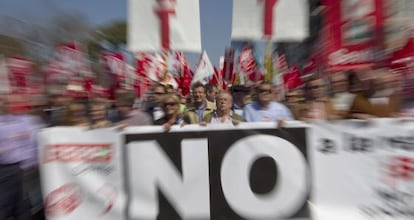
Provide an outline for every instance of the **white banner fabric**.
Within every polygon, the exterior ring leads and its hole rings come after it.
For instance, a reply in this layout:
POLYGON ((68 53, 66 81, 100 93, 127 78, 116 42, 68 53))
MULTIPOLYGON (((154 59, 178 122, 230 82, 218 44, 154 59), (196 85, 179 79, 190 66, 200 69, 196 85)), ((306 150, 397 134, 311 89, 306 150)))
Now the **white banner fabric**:
POLYGON ((414 123, 388 119, 365 122, 319 123, 314 125, 309 134, 310 148, 312 152, 310 159, 313 177, 312 206, 313 219, 322 220, 372 220, 379 219, 406 220, 414 218, 413 204, 414 198, 414 123))
POLYGON ((233 0, 233 17, 231 38, 236 41, 253 40, 262 40, 264 36, 264 29, 265 25, 271 25, 272 33, 271 40, 279 42, 284 41, 302 41, 308 36, 309 28, 309 23, 308 19, 309 15, 308 0, 233 0), (270 12, 272 13, 272 22, 268 24, 265 24, 265 14, 270 12), (274 2, 273 9, 274 10, 266 12, 267 1, 274 2))
POLYGON ((47 129, 41 132, 38 137, 39 143, 39 163, 41 174, 42 190, 47 218, 49 220, 74 220, 91 219, 110 220, 117 219, 121 220, 125 219, 123 215, 126 201, 124 191, 121 154, 121 137, 118 132, 110 129, 88 130, 81 128, 58 127, 47 129))
POLYGON ((168 26, 169 38, 169 50, 176 51, 200 53, 201 49, 200 17, 199 6, 199 0, 128 0, 128 33, 127 38, 128 49, 134 52, 156 52, 166 48, 162 47, 162 41, 163 30, 163 25, 168 26))

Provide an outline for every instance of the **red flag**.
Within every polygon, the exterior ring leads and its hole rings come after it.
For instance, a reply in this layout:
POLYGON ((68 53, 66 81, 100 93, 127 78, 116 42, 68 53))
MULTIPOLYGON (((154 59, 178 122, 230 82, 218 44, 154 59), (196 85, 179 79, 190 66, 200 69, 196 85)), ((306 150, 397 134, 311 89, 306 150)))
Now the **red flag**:
POLYGON ((248 75, 250 81, 255 82, 259 81, 263 81, 264 79, 264 75, 257 67, 255 70, 248 75))
POLYGON ((183 70, 181 78, 179 84, 179 88, 181 89, 183 97, 190 93, 190 90, 192 78, 193 74, 192 74, 187 62, 184 57, 183 62, 183 70))
POLYGON ((234 56, 235 50, 231 48, 229 48, 225 50, 224 63, 223 65, 222 74, 224 81, 228 82, 233 83, 234 75, 234 56))
POLYGON ((285 88, 287 88, 289 90, 293 89, 301 85, 303 85, 303 81, 301 79, 301 75, 297 66, 293 66, 288 72, 283 75, 283 77, 285 88))
POLYGON ((218 71, 216 67, 214 65, 214 73, 212 77, 210 78, 209 83, 209 84, 214 85, 218 85, 219 83, 220 80, 221 82, 221 76, 220 76, 218 71))

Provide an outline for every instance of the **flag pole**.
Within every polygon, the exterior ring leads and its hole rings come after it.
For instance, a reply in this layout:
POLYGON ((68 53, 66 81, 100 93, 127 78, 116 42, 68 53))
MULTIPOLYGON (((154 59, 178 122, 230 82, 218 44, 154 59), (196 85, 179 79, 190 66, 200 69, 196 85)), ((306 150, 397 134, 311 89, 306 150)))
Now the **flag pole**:
POLYGON ((166 79, 168 72, 169 64, 168 60, 169 58, 169 54, 170 50, 164 48, 162 51, 162 57, 165 64, 165 67, 164 67, 162 79, 160 79, 160 82, 164 82, 166 79))
POLYGON ((266 74, 265 75, 265 82, 269 82, 272 80, 273 76, 272 58, 272 42, 270 38, 270 37, 266 39, 266 48, 264 60, 266 74))

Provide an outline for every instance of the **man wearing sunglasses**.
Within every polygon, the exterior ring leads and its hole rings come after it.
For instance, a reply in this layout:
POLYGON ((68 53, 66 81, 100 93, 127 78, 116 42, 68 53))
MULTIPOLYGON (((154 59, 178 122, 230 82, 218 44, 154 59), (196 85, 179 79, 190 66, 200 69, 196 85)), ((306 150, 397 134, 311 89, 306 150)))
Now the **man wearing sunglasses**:
POLYGON ((290 110, 285 106, 277 102, 272 101, 272 85, 266 82, 262 82, 256 89, 256 100, 252 103, 245 106, 244 111, 244 119, 248 122, 277 122, 281 120, 293 120, 292 114, 290 110))

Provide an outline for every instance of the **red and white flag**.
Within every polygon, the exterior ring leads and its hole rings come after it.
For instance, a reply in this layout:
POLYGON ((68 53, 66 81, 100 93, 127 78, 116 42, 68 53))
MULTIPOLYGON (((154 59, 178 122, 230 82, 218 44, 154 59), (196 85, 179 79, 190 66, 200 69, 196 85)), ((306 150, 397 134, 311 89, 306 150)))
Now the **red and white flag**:
POLYGON ((145 69, 147 77, 154 81, 158 81, 162 79, 164 75, 167 71, 167 65, 164 58, 162 54, 158 53, 151 53, 147 54, 147 63, 148 65, 146 71, 145 69))
POLYGON ((386 0, 323 0, 324 5, 327 7, 324 20, 325 22, 326 31, 323 31, 324 44, 326 57, 327 69, 330 71, 335 71, 359 68, 365 68, 373 66, 377 61, 378 58, 376 54, 381 47, 384 39, 384 35, 385 9, 384 5, 386 0))
POLYGON ((148 54, 143 53, 139 53, 137 54, 136 63, 136 79, 134 82, 134 87, 136 94, 136 96, 142 98, 149 90, 151 86, 152 82, 147 76, 146 71, 149 68, 151 60, 149 56, 146 55, 148 54))
POLYGON ((168 72, 170 72, 174 77, 178 77, 182 74, 183 68, 183 60, 185 60, 185 57, 183 52, 173 52, 168 54, 168 72))
POLYGON ((93 78, 93 74, 90 68, 88 59, 86 54, 82 50, 81 46, 76 43, 66 43, 55 46, 55 56, 47 61, 47 65, 45 69, 46 73, 46 79, 48 83, 58 82, 62 83, 66 83, 71 80, 72 77, 79 76, 90 79, 93 78))
POLYGON ((182 70, 181 74, 177 79, 179 86, 182 95, 185 96, 190 92, 191 83, 193 75, 186 60, 185 56, 183 56, 182 59, 182 70))
POLYGON ((249 40, 271 39, 273 41, 302 41, 308 36, 309 28, 309 13, 308 0, 233 0, 233 17, 232 32, 231 39, 240 41, 249 40))
POLYGON ((202 54, 202 55, 196 69, 192 80, 192 84, 197 83, 195 82, 200 82, 204 84, 208 83, 209 79, 214 76, 214 68, 205 50, 202 54))
POLYGON ((27 75, 32 74, 33 70, 33 64, 32 62, 20 57, 10 57, 6 59, 8 70, 9 70, 11 75, 10 76, 12 80, 11 83, 14 86, 18 88, 23 88, 27 86, 27 75))
POLYGON ((199 0, 128 0, 128 49, 134 52, 155 52, 165 50, 192 52, 201 53, 201 43, 199 5, 199 0))
POLYGON ((276 56, 274 56, 274 58, 273 62, 274 62, 273 66, 275 66, 279 74, 283 74, 283 73, 287 72, 288 68, 288 66, 285 54, 276 54, 276 56))
POLYGON ((101 63, 103 68, 107 74, 106 76, 108 80, 107 84, 110 88, 115 89, 124 88, 125 86, 125 82, 127 74, 127 65, 125 61, 124 60, 124 55, 121 53, 102 53, 101 56, 101 63))
POLYGON ((253 52, 253 50, 249 47, 244 47, 240 53, 238 60, 239 64, 239 69, 244 73, 249 74, 253 72, 256 68, 257 66, 253 52))
POLYGON ((105 69, 110 73, 115 75, 120 79, 126 79, 127 67, 124 57, 125 56, 121 53, 104 53, 101 55, 101 59, 104 69, 105 69))

